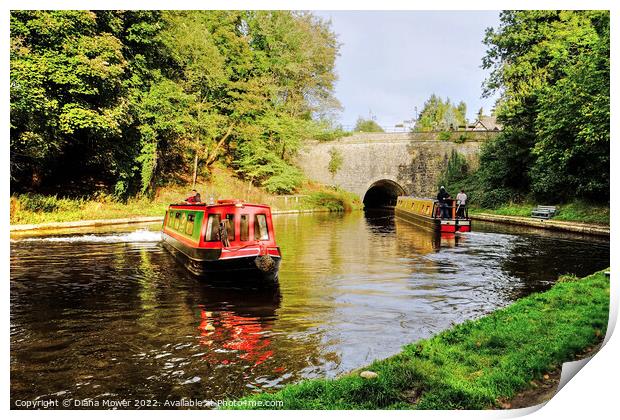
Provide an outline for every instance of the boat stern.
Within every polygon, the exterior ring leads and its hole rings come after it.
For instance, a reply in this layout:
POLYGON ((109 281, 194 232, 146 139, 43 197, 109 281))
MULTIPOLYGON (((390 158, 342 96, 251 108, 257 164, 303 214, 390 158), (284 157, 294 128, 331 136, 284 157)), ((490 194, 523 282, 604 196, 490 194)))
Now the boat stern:
POLYGON ((471 232, 471 221, 468 219, 445 219, 440 221, 440 232, 444 233, 471 232))

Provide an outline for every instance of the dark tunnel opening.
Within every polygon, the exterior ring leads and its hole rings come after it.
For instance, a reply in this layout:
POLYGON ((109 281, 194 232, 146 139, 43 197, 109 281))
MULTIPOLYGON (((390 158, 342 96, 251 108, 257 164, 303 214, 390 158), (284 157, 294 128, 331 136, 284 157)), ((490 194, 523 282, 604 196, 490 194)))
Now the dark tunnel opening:
POLYGON ((398 183, 388 180, 379 180, 371 185, 365 194, 363 200, 364 208, 375 208, 392 207, 396 205, 397 197, 401 195, 406 195, 404 190, 398 183))

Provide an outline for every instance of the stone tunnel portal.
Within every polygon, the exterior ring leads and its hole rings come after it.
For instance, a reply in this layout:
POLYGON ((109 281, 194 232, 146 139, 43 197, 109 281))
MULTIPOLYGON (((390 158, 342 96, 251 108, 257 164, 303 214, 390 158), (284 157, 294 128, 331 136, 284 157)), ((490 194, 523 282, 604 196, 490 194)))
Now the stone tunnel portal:
POLYGON ((406 193, 404 189, 397 183, 391 180, 383 179, 373 183, 364 195, 363 202, 365 208, 377 208, 391 206, 395 206, 399 195, 405 195, 406 193))

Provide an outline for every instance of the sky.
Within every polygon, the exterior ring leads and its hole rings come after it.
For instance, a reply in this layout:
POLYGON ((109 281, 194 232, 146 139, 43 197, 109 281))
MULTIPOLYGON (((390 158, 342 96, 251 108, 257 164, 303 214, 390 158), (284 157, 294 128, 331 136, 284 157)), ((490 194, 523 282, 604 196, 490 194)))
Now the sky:
POLYGON ((389 128, 414 116, 416 107, 420 112, 427 98, 433 93, 457 103, 462 100, 467 104, 467 115, 470 121, 474 121, 481 106, 488 113, 493 106, 496 98, 481 98, 482 90, 481 85, 490 72, 480 67, 486 48, 482 42, 486 28, 499 25, 499 11, 316 11, 315 14, 332 21, 332 27, 342 45, 336 64, 338 79, 335 88, 335 94, 344 108, 337 120, 346 128, 352 128, 359 116, 368 118, 371 114, 382 127, 389 128))

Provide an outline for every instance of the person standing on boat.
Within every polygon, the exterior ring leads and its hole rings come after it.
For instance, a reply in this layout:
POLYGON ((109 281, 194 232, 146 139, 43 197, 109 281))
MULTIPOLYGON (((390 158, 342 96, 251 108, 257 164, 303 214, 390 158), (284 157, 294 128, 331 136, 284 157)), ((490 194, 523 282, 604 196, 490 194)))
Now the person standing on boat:
POLYGON ((201 197, 199 193, 194 189, 192 191, 192 195, 191 195, 185 199, 185 202, 193 204, 202 202, 201 201, 201 197))
POLYGON ((457 217, 464 218, 466 217, 465 211, 466 207, 467 198, 468 198, 463 189, 461 189, 459 193, 458 193, 456 197, 457 203, 457 217))
POLYGON ((444 186, 441 186, 440 189, 439 193, 437 195, 437 199, 440 207, 441 213, 441 219, 450 218, 449 213, 447 199, 451 198, 450 197, 450 194, 446 191, 444 186))

